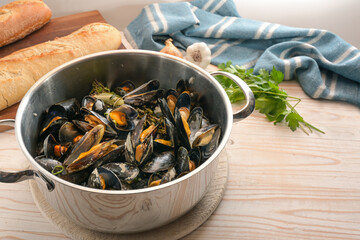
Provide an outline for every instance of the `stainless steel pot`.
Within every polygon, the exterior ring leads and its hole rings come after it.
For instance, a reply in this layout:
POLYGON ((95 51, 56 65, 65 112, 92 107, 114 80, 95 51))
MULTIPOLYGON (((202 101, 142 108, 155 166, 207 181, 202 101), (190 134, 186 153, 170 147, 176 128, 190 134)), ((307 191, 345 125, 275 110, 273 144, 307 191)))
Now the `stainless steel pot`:
MULTIPOLYGON (((250 88, 239 78, 231 74, 223 72, 214 72, 210 74, 197 66, 179 58, 157 52, 138 50, 118 50, 98 53, 79 58, 69 62, 53 70, 40 79, 28 92, 21 102, 16 115, 15 130, 17 139, 21 149, 32 165, 32 169, 14 173, 0 172, 0 182, 16 182, 33 177, 50 205, 76 224, 98 231, 120 233, 140 232, 158 227, 177 219, 188 211, 198 203, 204 195, 217 169, 218 156, 225 146, 229 138, 233 122, 247 117, 254 110, 255 100, 250 88), (105 83, 110 87, 116 82, 130 79, 139 84, 152 79, 159 79, 162 88, 174 88, 179 79, 187 79, 191 77, 196 77, 191 87, 200 94, 202 105, 207 115, 215 122, 219 123, 222 129, 221 141, 217 150, 204 164, 185 176, 169 183, 146 189, 122 191, 98 190, 76 185, 58 178, 41 167, 34 159, 35 149, 41 121, 45 109, 57 102, 76 96, 79 100, 90 91, 92 82, 96 79, 105 83), (225 92, 220 85, 212 76, 223 74, 229 77, 235 81, 244 92, 246 99, 246 105, 240 111, 233 114, 230 102, 225 92)), ((10 123, 6 120, 1 123, 10 123)))

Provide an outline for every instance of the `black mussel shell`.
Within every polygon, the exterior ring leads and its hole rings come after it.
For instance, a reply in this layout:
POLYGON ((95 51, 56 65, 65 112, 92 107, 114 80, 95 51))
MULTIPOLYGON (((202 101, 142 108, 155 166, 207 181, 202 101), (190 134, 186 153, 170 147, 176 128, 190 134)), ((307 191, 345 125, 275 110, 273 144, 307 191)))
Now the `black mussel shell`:
POLYGON ((139 167, 138 169, 137 165, 126 162, 124 163, 110 163, 100 166, 106 169, 110 170, 115 173, 120 180, 123 180, 129 183, 132 183, 138 176, 140 172, 139 167))
POLYGON ((170 151, 166 151, 168 152, 164 152, 157 154, 155 154, 147 163, 140 167, 143 172, 149 173, 153 173, 161 171, 165 171, 174 167, 176 161, 174 153, 170 151))
POLYGON ((178 150, 177 152, 177 156, 175 168, 177 174, 180 174, 184 172, 188 172, 190 171, 189 166, 189 160, 190 160, 187 149, 181 146, 178 150))
POLYGON ((84 134, 79 130, 74 123, 70 122, 65 122, 60 128, 59 130, 58 137, 60 143, 72 143, 76 137, 77 137, 84 134))
POLYGON ((133 95, 137 95, 148 92, 159 89, 160 83, 158 80, 152 80, 143 84, 132 91, 128 93, 123 97, 125 97, 133 95))
POLYGON ((70 99, 65 100, 57 103, 49 107, 48 111, 48 115, 53 116, 58 116, 65 117, 71 119, 75 117, 79 112, 80 106, 79 102, 74 98, 70 98, 70 99))
POLYGON ((202 149, 203 160, 201 160, 201 163, 210 157, 215 151, 218 147, 220 140, 221 133, 221 129, 222 128, 218 127, 213 135, 211 140, 210 141, 206 146, 200 148, 202 149))
POLYGON ((135 88, 135 86, 133 82, 129 80, 128 80, 121 82, 119 85, 115 86, 113 86, 114 90, 114 92, 122 97, 128 93, 134 90, 135 88))
POLYGON ((109 170, 101 167, 97 167, 93 171, 90 175, 88 180, 87 185, 92 188, 102 189, 113 190, 121 190, 121 184, 119 179, 116 175, 116 174, 109 170))

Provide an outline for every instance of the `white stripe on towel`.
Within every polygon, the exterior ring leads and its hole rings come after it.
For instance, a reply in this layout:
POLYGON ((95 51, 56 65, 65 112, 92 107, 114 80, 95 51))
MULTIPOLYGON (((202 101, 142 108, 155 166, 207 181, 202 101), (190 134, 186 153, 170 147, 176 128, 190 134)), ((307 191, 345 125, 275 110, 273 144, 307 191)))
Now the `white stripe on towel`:
POLYGON ((222 25, 218 31, 215 36, 215 38, 220 38, 222 35, 225 29, 233 23, 234 23, 234 21, 238 18, 234 17, 230 17, 228 21, 224 24, 222 25))
POLYGON ((280 27, 280 24, 276 24, 272 26, 266 36, 265 39, 270 39, 272 37, 273 33, 276 29, 280 27))
POLYGON ((301 57, 298 56, 293 58, 295 62, 295 68, 297 69, 301 67, 302 66, 302 62, 301 57))
POLYGON ((331 79, 331 83, 329 93, 327 97, 325 98, 329 99, 333 99, 335 93, 337 81, 338 75, 339 74, 333 73, 333 78, 331 79))
POLYGON ((254 35, 254 39, 258 39, 262 36, 261 35, 267 26, 271 24, 268 22, 266 22, 262 24, 258 30, 255 36, 254 35))
POLYGON ((211 0, 207 2, 202 8, 203 10, 208 11, 208 9, 214 1, 215 0, 211 0))
POLYGON ((223 5, 226 1, 227 0, 222 0, 209 12, 214 13, 223 6, 223 5))
POLYGON ((360 57, 360 53, 359 51, 356 55, 349 60, 350 61, 354 60, 358 57, 360 57))
MULTIPOLYGON (((245 40, 238 40, 231 43, 232 44, 227 43, 223 44, 216 52, 212 54, 212 58, 214 58, 218 56, 228 48, 239 44, 245 40)), ((220 43, 220 42, 221 41, 217 42, 220 43)))
POLYGON ((158 3, 157 3, 153 4, 153 5, 155 9, 155 11, 158 16, 160 20, 163 25, 163 29, 162 33, 166 33, 168 29, 168 24, 164 16, 161 11, 158 3))
POLYGON ((195 21, 198 23, 200 22, 198 18, 196 16, 194 12, 199 9, 197 8, 199 7, 197 7, 193 5, 188 2, 186 2, 189 6, 191 10, 192 15, 195 21))
POLYGON ((353 51, 358 49, 353 46, 352 46, 346 50, 342 55, 333 62, 335 64, 337 64, 344 60, 348 55, 349 57, 349 54, 353 51))
POLYGON ((144 8, 149 20, 149 21, 151 24, 153 28, 156 33, 159 31, 159 28, 156 22, 149 6, 149 5, 144 8))
POLYGON ((257 59, 254 59, 251 61, 241 66, 244 67, 246 69, 252 68, 255 64, 259 58, 255 58, 257 59))
POLYGON ((211 26, 207 31, 204 36, 205 38, 209 38, 211 35, 216 26, 220 25, 221 24, 226 21, 229 17, 225 17, 223 18, 217 23, 211 26))
POLYGON ((290 78, 290 67, 291 65, 290 60, 286 59, 287 60, 283 60, 284 66, 284 80, 289 80, 290 78))
POLYGON ((326 75, 324 71, 321 75, 322 82, 320 86, 317 89, 313 95, 313 98, 319 98, 321 94, 322 94, 326 87, 325 83, 326 79, 326 75))
POLYGON ((308 41, 307 42, 307 43, 312 45, 313 44, 320 40, 327 32, 326 30, 320 30, 320 34, 314 38, 308 41))

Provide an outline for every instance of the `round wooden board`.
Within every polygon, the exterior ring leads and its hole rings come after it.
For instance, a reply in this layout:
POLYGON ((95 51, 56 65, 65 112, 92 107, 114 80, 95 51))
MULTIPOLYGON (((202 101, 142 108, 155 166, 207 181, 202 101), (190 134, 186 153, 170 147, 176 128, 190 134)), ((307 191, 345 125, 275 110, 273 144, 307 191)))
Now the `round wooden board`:
POLYGON ((208 219, 215 210, 221 201, 225 191, 228 175, 228 163, 226 150, 224 149, 219 156, 218 170, 207 192, 201 201, 189 212, 177 220, 162 227, 148 231, 134 234, 115 234, 98 232, 81 227, 71 222, 49 205, 34 180, 30 180, 30 189, 36 204, 40 211, 47 220, 56 226, 59 227, 66 236, 72 239, 79 240, 91 240, 95 239, 120 240, 125 239, 129 240, 142 239, 177 239, 182 238, 196 229, 208 219))

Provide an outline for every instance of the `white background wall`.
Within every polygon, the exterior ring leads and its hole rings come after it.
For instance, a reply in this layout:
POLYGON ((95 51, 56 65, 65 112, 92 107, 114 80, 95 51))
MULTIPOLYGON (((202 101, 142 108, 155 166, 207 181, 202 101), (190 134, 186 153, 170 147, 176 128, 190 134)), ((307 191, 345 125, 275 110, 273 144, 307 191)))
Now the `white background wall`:
MULTIPOLYGON (((351 44, 360 49, 360 0, 235 0, 238 11, 242 17, 263 21, 297 27, 325 29, 335 33, 351 44)), ((106 20, 111 24, 121 30, 129 24, 140 12, 142 8, 146 5, 157 2, 175 2, 175 0, 74 0, 44 0, 53 11, 53 17, 57 17, 90 10, 99 10, 106 20)), ((11 0, 0 0, 0 6, 13 1, 11 0)))

